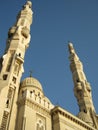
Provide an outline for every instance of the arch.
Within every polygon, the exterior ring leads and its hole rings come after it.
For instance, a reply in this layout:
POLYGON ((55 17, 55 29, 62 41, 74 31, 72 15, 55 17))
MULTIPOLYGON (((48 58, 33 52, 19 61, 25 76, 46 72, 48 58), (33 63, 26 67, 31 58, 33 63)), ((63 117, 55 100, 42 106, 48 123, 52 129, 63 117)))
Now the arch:
POLYGON ((40 118, 37 122, 36 126, 36 130, 45 130, 45 126, 42 120, 40 118))

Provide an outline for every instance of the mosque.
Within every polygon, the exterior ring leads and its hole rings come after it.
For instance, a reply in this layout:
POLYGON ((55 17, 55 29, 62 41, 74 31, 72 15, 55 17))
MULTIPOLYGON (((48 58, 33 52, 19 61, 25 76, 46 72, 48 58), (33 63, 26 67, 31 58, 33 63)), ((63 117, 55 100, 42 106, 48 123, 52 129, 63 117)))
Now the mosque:
POLYGON ((55 106, 44 94, 43 88, 40 82, 32 76, 28 77, 21 81, 21 78, 24 71, 23 64, 26 51, 29 46, 30 38, 30 27, 32 23, 33 12, 32 9, 32 5, 31 1, 28 0, 19 13, 17 17, 16 23, 9 29, 7 41, 5 51, 3 55, 0 59, 0 100, 1 98, 0 105, 0 130, 98 130, 98 115, 97 115, 93 104, 92 97, 91 87, 89 83, 86 78, 85 74, 83 70, 83 66, 77 54, 76 53, 72 43, 68 44, 69 51, 70 69, 72 73, 73 80, 74 86, 74 94, 77 100, 79 108, 79 112, 76 116, 70 113, 58 105, 55 106))

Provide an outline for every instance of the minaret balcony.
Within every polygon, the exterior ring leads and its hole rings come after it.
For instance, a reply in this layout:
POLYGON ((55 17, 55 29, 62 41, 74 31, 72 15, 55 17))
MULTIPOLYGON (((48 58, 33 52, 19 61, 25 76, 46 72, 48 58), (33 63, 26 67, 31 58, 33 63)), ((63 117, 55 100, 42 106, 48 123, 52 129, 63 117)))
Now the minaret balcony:
POLYGON ((86 82, 86 87, 88 91, 91 91, 91 88, 90 83, 86 82))
POLYGON ((10 27, 8 34, 9 38, 15 33, 16 29, 16 27, 14 25, 11 29, 10 27))
POLYGON ((23 27, 25 28, 22 28, 22 32, 21 32, 24 37, 27 38, 28 38, 30 30, 29 32, 29 29, 27 27, 23 27))
POLYGON ((75 86, 76 89, 78 90, 82 90, 82 87, 80 82, 77 82, 75 86))
POLYGON ((24 63, 24 59, 19 55, 16 55, 16 61, 17 59, 20 63, 24 63))

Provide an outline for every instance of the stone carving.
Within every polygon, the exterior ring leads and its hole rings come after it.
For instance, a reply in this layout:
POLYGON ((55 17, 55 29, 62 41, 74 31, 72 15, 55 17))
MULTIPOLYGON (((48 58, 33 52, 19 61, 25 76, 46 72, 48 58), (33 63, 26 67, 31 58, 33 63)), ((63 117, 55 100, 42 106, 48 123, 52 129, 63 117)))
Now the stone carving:
POLYGON ((27 27, 23 27, 21 31, 21 34, 26 38, 28 38, 30 30, 29 32, 29 29, 27 27))

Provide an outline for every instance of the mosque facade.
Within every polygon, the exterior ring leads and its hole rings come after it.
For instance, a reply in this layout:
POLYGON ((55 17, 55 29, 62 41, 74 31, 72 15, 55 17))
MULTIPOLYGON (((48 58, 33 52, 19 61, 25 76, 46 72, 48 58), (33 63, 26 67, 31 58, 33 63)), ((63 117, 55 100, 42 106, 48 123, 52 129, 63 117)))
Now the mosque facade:
POLYGON ((24 71, 23 65, 26 51, 29 46, 30 38, 31 37, 30 32, 30 27, 32 23, 33 14, 31 1, 28 0, 19 13, 17 17, 16 22, 8 31, 8 36, 5 51, 3 55, 0 59, 0 130, 98 130, 98 115, 97 115, 93 104, 92 97, 91 87, 89 83, 86 78, 85 74, 83 70, 83 65, 75 51, 75 50, 72 43, 68 44, 69 51, 70 69, 72 73, 73 80, 74 86, 74 94, 77 100, 79 108, 79 112, 76 116, 70 113, 58 105, 56 106, 46 97, 44 93, 43 88, 40 82, 32 76, 28 77, 21 81, 21 78, 24 71))

